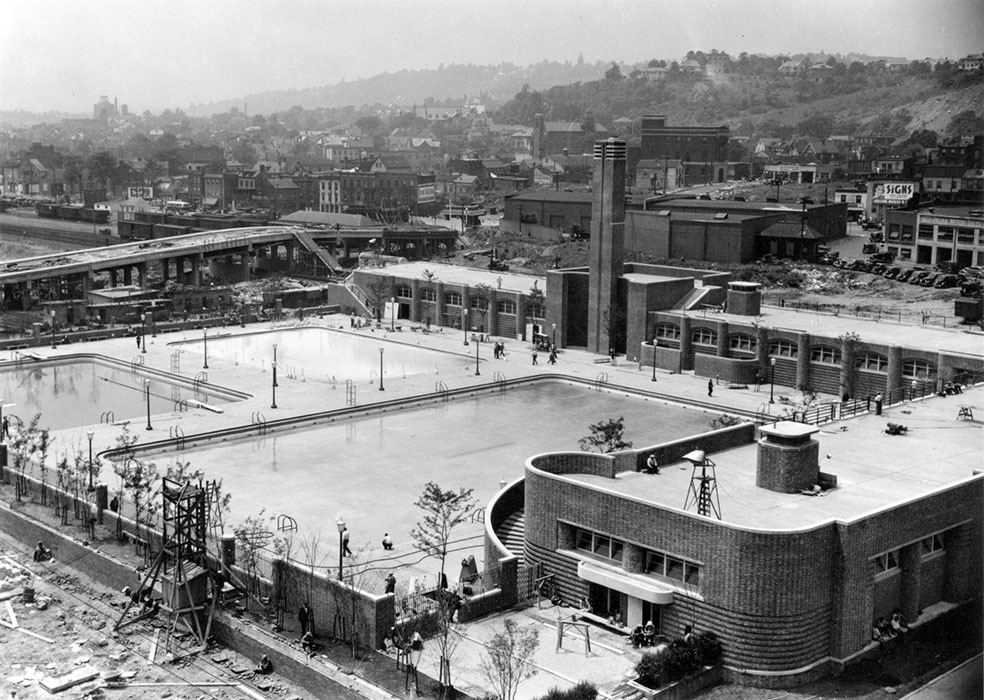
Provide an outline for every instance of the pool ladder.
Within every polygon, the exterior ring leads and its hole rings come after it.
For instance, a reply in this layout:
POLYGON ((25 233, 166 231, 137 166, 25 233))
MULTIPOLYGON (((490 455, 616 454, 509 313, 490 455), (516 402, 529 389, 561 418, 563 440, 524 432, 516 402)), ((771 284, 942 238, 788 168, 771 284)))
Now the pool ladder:
POLYGON ((357 406, 357 385, 350 379, 346 379, 346 406, 357 406))
POLYGON ((189 407, 187 399, 179 399, 174 402, 173 411, 179 413, 188 411, 189 407))
POLYGON ((169 436, 173 439, 177 450, 183 450, 185 446, 185 435, 183 429, 179 426, 171 426, 169 429, 169 436))
POLYGON ((109 410, 101 413, 100 418, 100 424, 107 423, 105 424, 115 425, 115 414, 113 410, 109 410))
POLYGON ((449 401, 449 391, 448 387, 445 382, 440 380, 435 383, 435 393, 440 393, 443 401, 449 401))
POLYGON ((251 424, 258 426, 258 432, 262 434, 266 432, 267 427, 267 423, 265 418, 261 411, 256 411, 251 414, 251 424))
POLYGON ((504 392, 506 389, 506 379, 504 375, 501 371, 495 371, 493 377, 493 381, 498 384, 500 392, 504 392))
POLYGON ((603 386, 607 384, 609 380, 609 376, 607 372, 600 372, 596 377, 594 381, 596 391, 602 391, 603 386))
POLYGON ((145 366, 145 359, 143 355, 136 355, 131 362, 131 373, 135 373, 138 366, 145 366))

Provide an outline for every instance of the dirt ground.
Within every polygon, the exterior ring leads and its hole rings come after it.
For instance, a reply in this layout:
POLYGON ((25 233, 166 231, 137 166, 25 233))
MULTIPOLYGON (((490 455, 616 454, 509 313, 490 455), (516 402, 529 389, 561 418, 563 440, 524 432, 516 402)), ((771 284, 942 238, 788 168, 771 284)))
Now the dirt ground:
MULTIPOLYGON (((70 562, 61 561, 56 550, 53 561, 36 564, 28 547, 0 533, 0 670, 0 699, 37 699, 54 697, 40 684, 43 678, 92 669, 98 676, 58 695, 65 698, 104 697, 102 688, 120 687, 105 696, 137 700, 221 698, 305 698, 311 695, 277 675, 255 675, 255 662, 225 648, 210 647, 203 653, 172 663, 163 650, 166 617, 162 616, 113 632, 113 627, 120 618, 128 599, 119 591, 110 590, 73 570, 70 562), (24 602, 23 589, 34 588, 34 602, 24 602), (148 656, 157 639, 158 645, 153 663, 148 656)), ((33 504, 24 506, 33 516, 57 523, 51 508, 33 504)), ((122 548, 107 538, 92 543, 101 549, 122 548)), ((14 500, 9 485, 0 488, 0 494, 6 502, 14 500)))

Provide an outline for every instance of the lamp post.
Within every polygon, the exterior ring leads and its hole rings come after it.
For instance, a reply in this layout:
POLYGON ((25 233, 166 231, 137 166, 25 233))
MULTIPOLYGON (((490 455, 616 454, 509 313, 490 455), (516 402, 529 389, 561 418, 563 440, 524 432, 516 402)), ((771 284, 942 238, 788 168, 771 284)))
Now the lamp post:
POLYGON ((344 545, 343 538, 346 527, 345 521, 339 516, 336 523, 339 535, 339 571, 338 576, 340 581, 344 580, 343 571, 343 567, 344 545))
POLYGON ((149 379, 145 379, 146 408, 147 410, 147 423, 146 430, 153 430, 151 423, 150 412, 150 390, 151 382, 149 379))
POLYGON ((391 332, 395 332, 395 319, 396 305, 396 301, 395 297, 391 297, 391 329, 390 327, 391 332))
POLYGON ((479 359, 480 341, 475 341, 475 376, 480 376, 479 365, 479 359))
MULTIPOLYGON (((273 351, 273 366, 276 367, 277 357, 277 343, 272 343, 273 351)), ((279 386, 276 377, 276 373, 274 370, 273 383, 274 387, 279 386)))
POLYGON ((463 345, 467 346, 469 343, 467 335, 467 330, 468 309, 464 308, 462 311, 463 321, 462 319, 463 337, 463 345))
POLYGON ((552 323, 552 341, 551 339, 552 346, 556 346, 556 323, 552 323))
POLYGON ((277 406, 276 401, 277 376, 277 362, 273 361, 271 364, 272 370, 272 401, 271 408, 276 410, 277 406))
POLYGON ((379 380, 379 391, 384 391, 383 372, 383 361, 384 349, 381 345, 379 348, 380 361, 379 380))
POLYGON ((86 434, 88 439, 89 459, 88 465, 89 476, 88 491, 94 491, 93 478, 93 457, 92 448, 94 433, 93 429, 89 429, 86 434))
POLYGON ((56 339, 55 332, 55 325, 56 313, 54 309, 52 309, 50 314, 51 318, 51 349, 57 349, 56 339))
POLYGON ((770 359, 770 365, 771 369, 770 374, 770 398, 769 403, 772 404, 774 403, 774 376, 776 364, 776 358, 774 357, 770 359))
POLYGON ((207 329, 203 327, 204 358, 203 369, 208 369, 207 339, 207 329))
POLYGON ((653 350, 652 367, 652 382, 657 382, 656 371, 656 350, 657 346, 656 342, 656 338, 654 336, 652 343, 653 350))
POLYGON ((141 352, 146 354, 146 325, 147 315, 142 313, 141 318, 141 352))

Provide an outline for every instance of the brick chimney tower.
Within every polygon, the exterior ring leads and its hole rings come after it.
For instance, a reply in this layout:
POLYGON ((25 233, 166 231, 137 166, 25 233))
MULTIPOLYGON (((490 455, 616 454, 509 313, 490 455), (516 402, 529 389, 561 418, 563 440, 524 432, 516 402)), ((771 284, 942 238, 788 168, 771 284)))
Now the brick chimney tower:
POLYGON ((607 355, 616 340, 609 337, 609 319, 620 319, 624 316, 619 310, 618 283, 623 271, 625 200, 626 141, 613 138, 594 143, 594 162, 592 215, 590 237, 588 319, 588 351, 607 355))

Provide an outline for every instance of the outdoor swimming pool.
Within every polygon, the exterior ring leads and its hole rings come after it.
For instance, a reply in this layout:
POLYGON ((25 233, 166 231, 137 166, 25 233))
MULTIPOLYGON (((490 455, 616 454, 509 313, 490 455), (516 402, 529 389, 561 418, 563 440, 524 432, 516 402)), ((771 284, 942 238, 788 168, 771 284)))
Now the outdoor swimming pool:
MULTIPOLYGON (((357 334, 317 327, 305 327, 234 335, 220 331, 205 340, 201 337, 173 343, 181 349, 203 354, 207 342, 207 358, 210 363, 217 361, 251 365, 269 370, 274 357, 274 343, 278 370, 283 376, 289 373, 306 380, 335 381, 371 381, 378 376, 380 365, 379 348, 383 348, 384 380, 388 378, 429 373, 435 374, 468 361, 467 356, 388 341, 384 332, 357 334)), ((490 347, 485 354, 491 354, 490 347)))
POLYGON ((523 475, 525 459, 537 453, 558 450, 578 450, 578 439, 589 434, 589 424, 624 416, 625 438, 640 447, 707 430, 715 414, 620 393, 597 392, 586 386, 557 381, 525 385, 505 391, 412 407, 402 407, 322 425, 270 432, 266 434, 147 457, 160 463, 171 457, 189 461, 194 469, 202 469, 207 479, 221 479, 231 498, 231 522, 237 522, 264 509, 267 516, 283 514, 295 518, 301 531, 318 532, 329 546, 337 537, 335 518, 341 515, 349 525, 353 549, 370 542, 376 549, 385 530, 390 533, 402 553, 411 550, 409 532, 422 515, 414 503, 430 480, 446 489, 473 488, 478 504, 483 506, 501 485, 523 475))
POLYGON ((0 367, 0 398, 5 405, 14 404, 4 410, 4 415, 16 415, 27 424, 36 414, 41 413, 40 426, 55 430, 76 428, 99 423, 104 414, 111 412, 116 422, 147 416, 145 380, 150 379, 151 415, 173 412, 180 401, 192 399, 211 404, 220 404, 236 399, 230 394, 219 394, 212 390, 207 393, 196 393, 192 385, 172 379, 158 373, 151 373, 106 359, 86 357, 43 361, 28 361, 0 367))

